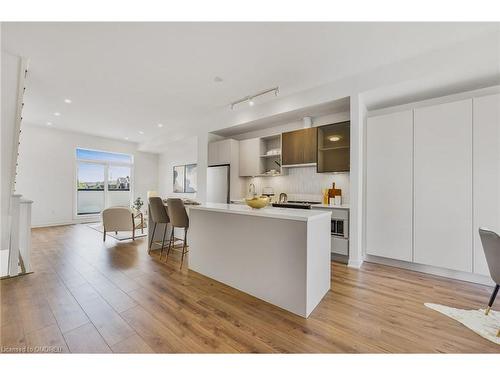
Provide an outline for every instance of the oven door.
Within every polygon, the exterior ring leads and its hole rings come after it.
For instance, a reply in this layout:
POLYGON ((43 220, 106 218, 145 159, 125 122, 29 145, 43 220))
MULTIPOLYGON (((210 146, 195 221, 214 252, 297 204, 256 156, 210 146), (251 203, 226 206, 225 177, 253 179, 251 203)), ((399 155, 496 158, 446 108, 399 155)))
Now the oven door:
POLYGON ((348 236, 348 221, 345 219, 332 218, 331 223, 331 235, 334 236, 338 237, 347 238, 348 236))

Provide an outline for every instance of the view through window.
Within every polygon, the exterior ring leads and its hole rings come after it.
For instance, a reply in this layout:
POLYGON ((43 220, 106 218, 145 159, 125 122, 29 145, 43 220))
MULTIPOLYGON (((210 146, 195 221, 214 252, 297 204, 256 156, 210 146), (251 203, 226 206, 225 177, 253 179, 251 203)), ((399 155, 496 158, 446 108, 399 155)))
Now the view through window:
POLYGON ((101 212, 104 208, 114 206, 130 206, 131 200, 132 175, 133 159, 131 155, 76 148, 77 170, 77 215, 97 214, 101 212))

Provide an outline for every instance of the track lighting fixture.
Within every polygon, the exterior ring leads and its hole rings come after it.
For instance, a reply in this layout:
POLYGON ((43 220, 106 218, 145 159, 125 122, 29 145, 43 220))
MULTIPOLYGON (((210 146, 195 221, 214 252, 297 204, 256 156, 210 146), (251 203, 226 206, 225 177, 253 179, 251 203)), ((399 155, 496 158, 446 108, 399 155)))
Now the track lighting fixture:
POLYGON ((253 95, 245 97, 235 101, 230 104, 231 109, 234 109, 236 105, 240 104, 241 103, 247 102, 249 106, 254 106, 255 102, 254 100, 255 98, 269 93, 274 92, 275 96, 278 96, 279 92, 279 87, 275 87, 270 89, 264 90, 253 95))

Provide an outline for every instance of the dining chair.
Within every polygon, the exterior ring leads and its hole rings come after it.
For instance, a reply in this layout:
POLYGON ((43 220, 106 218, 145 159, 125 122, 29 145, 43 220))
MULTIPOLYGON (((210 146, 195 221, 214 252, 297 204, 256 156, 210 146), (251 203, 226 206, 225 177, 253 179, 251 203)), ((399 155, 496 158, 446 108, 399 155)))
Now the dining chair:
POLYGON ((183 262, 185 254, 188 252, 187 247, 187 234, 189 227, 189 218, 186 209, 182 200, 178 198, 167 198, 167 208, 172 228, 169 244, 166 257, 166 261, 168 261, 168 256, 170 251, 173 246, 172 240, 173 241, 175 240, 174 233, 174 228, 184 228, 184 238, 183 242, 180 269, 182 269, 183 262))
MULTIPOLYGON (((485 310, 485 314, 488 315, 491 309, 500 288, 500 238, 498 234, 485 228, 479 228, 479 233, 489 270, 491 277, 496 285, 492 294, 489 301, 487 309, 485 310)), ((500 329, 499 332, 500 335, 500 329)))
POLYGON ((152 245, 154 240, 154 236, 157 224, 164 224, 165 228, 164 229, 161 249, 160 254, 160 260, 164 250, 164 245, 168 224, 170 220, 167 210, 161 198, 159 197, 149 197, 149 214, 151 215, 151 219, 154 224, 148 251, 148 254, 150 254, 152 249, 152 245))

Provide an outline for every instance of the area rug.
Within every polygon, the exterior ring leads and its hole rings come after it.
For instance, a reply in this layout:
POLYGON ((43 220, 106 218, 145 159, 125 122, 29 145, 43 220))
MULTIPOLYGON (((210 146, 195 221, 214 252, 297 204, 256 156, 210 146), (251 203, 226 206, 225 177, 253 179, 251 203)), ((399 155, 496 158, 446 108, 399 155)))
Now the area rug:
POLYGON ((429 308, 439 312, 459 322, 479 335, 488 340, 500 345, 500 337, 497 337, 498 330, 500 329, 500 312, 496 312, 491 310, 487 316, 484 309, 474 310, 467 310, 459 309, 437 304, 429 303, 425 303, 424 305, 429 308))
MULTIPOLYGON (((122 240, 127 240, 132 239, 132 232, 130 231, 119 231, 116 233, 107 231, 106 235, 121 241, 122 240)), ((102 224, 103 223, 90 223, 92 224, 87 224, 87 226, 101 233, 105 232, 104 231, 102 224)), ((143 233, 141 233, 141 229, 136 229, 135 232, 135 239, 147 236, 148 233, 147 228, 144 228, 143 233)))

